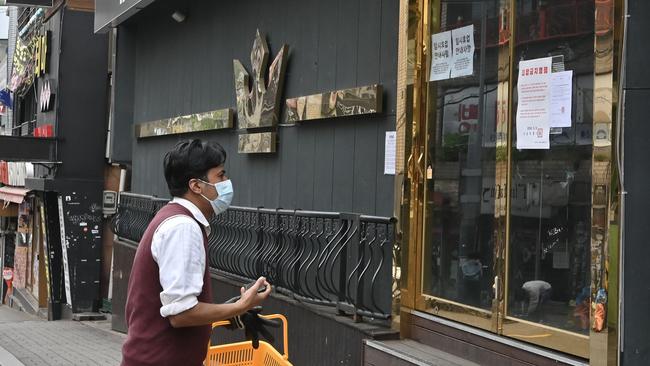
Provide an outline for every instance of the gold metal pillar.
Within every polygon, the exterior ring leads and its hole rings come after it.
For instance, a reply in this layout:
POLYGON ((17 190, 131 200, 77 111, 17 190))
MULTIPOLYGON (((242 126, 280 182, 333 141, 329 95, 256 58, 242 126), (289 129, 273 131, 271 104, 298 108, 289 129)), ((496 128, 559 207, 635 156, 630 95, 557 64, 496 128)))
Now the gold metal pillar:
POLYGON ((424 156, 425 152, 424 139, 426 132, 426 96, 427 90, 426 86, 427 42, 427 35, 429 15, 429 0, 417 0, 413 10, 418 25, 415 37, 415 50, 413 72, 413 96, 410 149, 407 165, 410 204, 409 205, 409 234, 408 269, 407 286, 409 293, 402 299, 405 307, 414 308, 420 300, 419 291, 421 280, 422 239, 424 215, 424 204, 423 200, 425 171, 424 162, 424 156))
POLYGON ((503 333, 503 322, 507 305, 507 292, 508 276, 507 265, 509 258, 508 245, 509 241, 510 205, 509 195, 511 183, 511 143, 512 139, 510 129, 512 117, 511 95, 512 91, 511 84, 513 68, 512 64, 514 56, 514 43, 512 37, 515 21, 515 0, 501 0, 501 15, 503 22, 499 34, 498 78, 497 101, 496 141, 495 184, 496 191, 494 209, 495 220, 494 257, 494 270, 495 276, 494 285, 495 297, 493 304, 494 321, 493 326, 495 332, 503 333))
POLYGON ((394 188, 394 215, 398 220, 396 240, 393 262, 393 276, 396 293, 393 298, 394 323, 399 323, 399 314, 402 300, 409 297, 409 291, 405 280, 408 273, 408 237, 404 237, 405 232, 403 225, 408 225, 408 217, 404 213, 403 207, 408 207, 408 195, 404 194, 405 188, 406 157, 407 147, 406 131, 408 127, 407 114, 408 87, 407 89, 409 62, 409 0, 400 0, 399 11, 398 58, 397 80, 396 123, 397 146, 396 151, 396 164, 394 188))
POLYGON ((616 6, 620 11, 620 3, 613 0, 595 0, 594 77, 593 120, 592 193, 591 228, 591 298, 590 365, 617 365, 616 354, 618 349, 617 334, 617 306, 609 306, 612 301, 616 304, 619 299, 611 294, 618 294, 618 286, 617 273, 610 273, 612 255, 618 259, 617 195, 612 193, 612 176, 617 174, 612 163, 613 157, 614 126, 616 113, 615 76, 616 50, 615 45, 617 33, 616 15, 616 6))

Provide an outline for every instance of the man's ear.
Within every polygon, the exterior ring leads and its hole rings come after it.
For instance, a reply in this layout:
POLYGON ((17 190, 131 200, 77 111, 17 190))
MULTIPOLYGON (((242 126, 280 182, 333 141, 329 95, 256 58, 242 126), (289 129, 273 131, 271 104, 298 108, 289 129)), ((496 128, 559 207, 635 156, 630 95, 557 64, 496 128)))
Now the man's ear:
POLYGON ((202 188, 199 180, 197 179, 191 179, 188 183, 188 187, 189 191, 194 192, 192 193, 201 194, 202 192, 202 188))

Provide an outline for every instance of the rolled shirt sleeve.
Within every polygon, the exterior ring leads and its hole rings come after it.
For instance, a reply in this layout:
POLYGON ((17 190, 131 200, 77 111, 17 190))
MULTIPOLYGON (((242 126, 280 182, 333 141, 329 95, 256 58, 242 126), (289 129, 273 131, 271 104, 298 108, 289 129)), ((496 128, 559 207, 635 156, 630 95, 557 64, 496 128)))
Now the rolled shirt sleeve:
POLYGON ((162 288, 160 295, 161 306, 160 313, 162 317, 166 317, 179 314, 195 306, 198 302, 197 298, 202 291, 206 260, 205 255, 202 231, 197 222, 188 216, 180 215, 169 218, 161 224, 153 236, 151 249, 153 258, 158 263, 160 283, 162 288))

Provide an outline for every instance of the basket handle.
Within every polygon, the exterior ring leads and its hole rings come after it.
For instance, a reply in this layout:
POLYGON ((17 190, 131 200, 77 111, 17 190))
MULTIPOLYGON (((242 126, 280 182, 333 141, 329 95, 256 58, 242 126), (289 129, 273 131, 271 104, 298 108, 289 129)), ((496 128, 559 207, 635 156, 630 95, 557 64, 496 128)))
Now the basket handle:
MULTIPOLYGON (((267 319, 279 319, 282 321, 283 335, 283 358, 288 361, 288 322, 285 316, 281 314, 271 314, 269 315, 258 315, 262 318, 267 319)), ((217 327, 230 325, 230 321, 226 320, 224 321, 220 321, 212 323, 212 328, 213 330, 217 327)), ((210 347, 210 341, 209 344, 210 347)))

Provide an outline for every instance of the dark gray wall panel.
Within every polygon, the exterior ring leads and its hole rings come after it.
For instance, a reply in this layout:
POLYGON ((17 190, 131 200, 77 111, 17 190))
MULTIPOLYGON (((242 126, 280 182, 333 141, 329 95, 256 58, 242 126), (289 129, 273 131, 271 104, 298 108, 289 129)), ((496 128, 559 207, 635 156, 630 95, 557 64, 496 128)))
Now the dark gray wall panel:
POLYGON ((220 2, 196 1, 186 3, 187 21, 175 23, 170 16, 180 2, 159 0, 129 20, 128 26, 135 29, 135 62, 133 123, 137 123, 228 107, 236 110, 232 65, 233 58, 238 58, 250 69, 250 52, 256 28, 267 35, 272 60, 283 43, 289 45, 289 54, 283 99, 351 87, 380 83, 392 100, 386 101, 383 114, 352 118, 318 120, 295 126, 278 127, 278 153, 270 155, 237 155, 237 131, 222 131, 146 139, 133 141, 133 192, 168 196, 162 172, 162 157, 180 138, 199 137, 220 142, 230 155, 226 168, 235 185, 235 204, 243 206, 260 206, 332 211, 353 211, 365 214, 392 215, 393 176, 383 176, 383 144, 385 131, 395 129, 394 103, 397 45, 398 7, 389 1, 375 0, 341 0, 333 2, 292 0, 220 2), (378 197, 380 192, 391 197, 378 197))
POLYGON ((650 133, 650 126, 647 122, 647 104, 650 99, 650 90, 630 90, 626 91, 625 112, 625 190, 627 191, 625 207, 625 247, 623 255, 623 262, 625 289, 623 301, 624 307, 623 322, 625 326, 624 333, 623 365, 627 366, 636 365, 647 365, 650 358, 650 345, 647 334, 650 327, 650 319, 647 315, 648 305, 650 301, 650 289, 647 282, 650 277, 650 268, 647 264, 647 260, 650 256, 650 248, 647 244, 647 239, 650 235, 647 210, 650 205, 650 190, 648 190, 648 181, 650 181, 650 172, 645 161, 650 154, 650 148, 647 137, 650 133))
POLYGON ((334 127, 334 148, 332 190, 332 205, 335 211, 350 212, 354 211, 353 202, 353 194, 355 174, 354 167, 354 156, 356 152, 355 139, 355 125, 351 118, 342 118, 332 123, 334 127))
POLYGON ((377 179, 377 173, 382 174, 383 170, 378 173, 374 161, 377 160, 373 157, 378 156, 377 139, 377 125, 368 123, 355 123, 355 118, 351 118, 350 122, 355 124, 355 139, 354 144, 356 148, 354 156, 354 175, 353 198, 353 206, 355 211, 364 212, 375 212, 375 199, 377 179))
POLYGON ((359 20, 359 5, 358 1, 342 0, 338 0, 338 21, 336 24, 336 74, 335 78, 336 82, 335 89, 342 89, 356 86, 356 76, 358 56, 357 48, 359 44, 358 22, 359 20))
MULTIPOLYGON (((321 91, 327 91, 336 89, 336 75, 337 65, 336 60, 337 52, 337 39, 336 35, 337 29, 337 22, 333 20, 338 19, 338 2, 334 1, 327 2, 319 1, 318 4, 319 23, 318 34, 318 49, 317 70, 318 80, 316 90, 321 91)), ((298 94, 289 93, 288 96, 298 96, 298 94)))
POLYGON ((315 158, 315 141, 316 137, 314 129, 315 125, 305 125, 300 127, 300 139, 298 140, 297 165, 297 208, 302 208, 313 207, 314 197, 314 173, 315 169, 320 169, 320 165, 323 161, 315 158))
POLYGON ((650 277, 650 269, 647 264, 647 260, 650 256, 650 248, 647 244, 647 239, 650 234, 648 223, 647 212, 650 205, 650 191, 647 186, 650 176, 646 160, 650 153, 650 147, 647 136, 650 132, 650 126, 647 122, 647 105, 650 98, 650 72, 646 64, 650 52, 647 46, 647 36, 650 31, 650 24, 646 20, 650 12, 650 2, 642 0, 629 0, 629 7, 627 57, 624 61, 626 72, 624 111, 624 158, 625 200, 624 247, 622 254, 622 263, 624 287, 622 294, 622 333, 623 339, 621 365, 626 366, 648 365, 650 361, 650 345, 646 331, 650 328, 650 319, 647 315, 648 304, 650 304, 650 289, 647 284, 650 277))
POLYGON ((66 137, 58 146, 59 159, 64 162, 58 170, 57 178, 65 179, 78 178, 103 180, 105 161, 105 148, 107 125, 108 75, 108 40, 106 34, 93 34, 93 14, 88 12, 72 11, 64 9, 63 19, 62 40, 60 48, 60 61, 58 87, 58 117, 57 135, 66 137))
POLYGON ((281 147, 278 152, 278 156, 280 163, 280 178, 279 183, 280 193, 278 206, 285 206, 282 208, 297 208, 297 200, 298 194, 297 178, 298 166, 297 167, 298 156, 297 151, 299 138, 298 127, 293 128, 287 128, 282 131, 282 140, 280 141, 281 147))
POLYGON ((646 88, 650 87, 650 70, 647 66, 648 55, 647 40, 647 35, 650 34, 650 22, 647 21, 647 17, 650 13, 650 3, 646 0, 628 0, 628 13, 632 15, 628 20, 628 43, 626 64, 628 76, 626 83, 627 88, 646 88))
POLYGON ((382 0, 382 7, 381 30, 380 37, 381 41, 380 46, 380 83, 386 86, 393 86, 385 88, 384 110, 386 114, 395 116, 396 110, 396 99, 397 61, 396 46, 398 42, 399 14, 399 2, 392 0, 382 0))
POLYGON ((357 79, 357 85, 368 85, 374 83, 378 78, 380 74, 380 63, 376 61, 381 60, 381 39, 380 35, 381 15, 381 0, 359 0, 359 8, 362 9, 362 13, 359 17, 358 22, 358 48, 357 79))
POLYGON ((113 124, 112 136, 109 155, 112 162, 127 164, 131 162, 133 125, 134 87, 135 65, 135 45, 134 34, 132 28, 127 26, 121 26, 118 30, 116 45, 118 51, 116 55, 116 64, 113 76, 113 124))
POLYGON ((318 123, 313 125, 314 134, 316 136, 314 148, 314 157, 319 162, 318 166, 314 171, 314 198, 313 196, 314 207, 319 207, 320 210, 327 211, 332 211, 332 201, 334 165, 333 156, 334 158, 334 147, 333 143, 334 137, 334 130, 325 124, 318 123))

